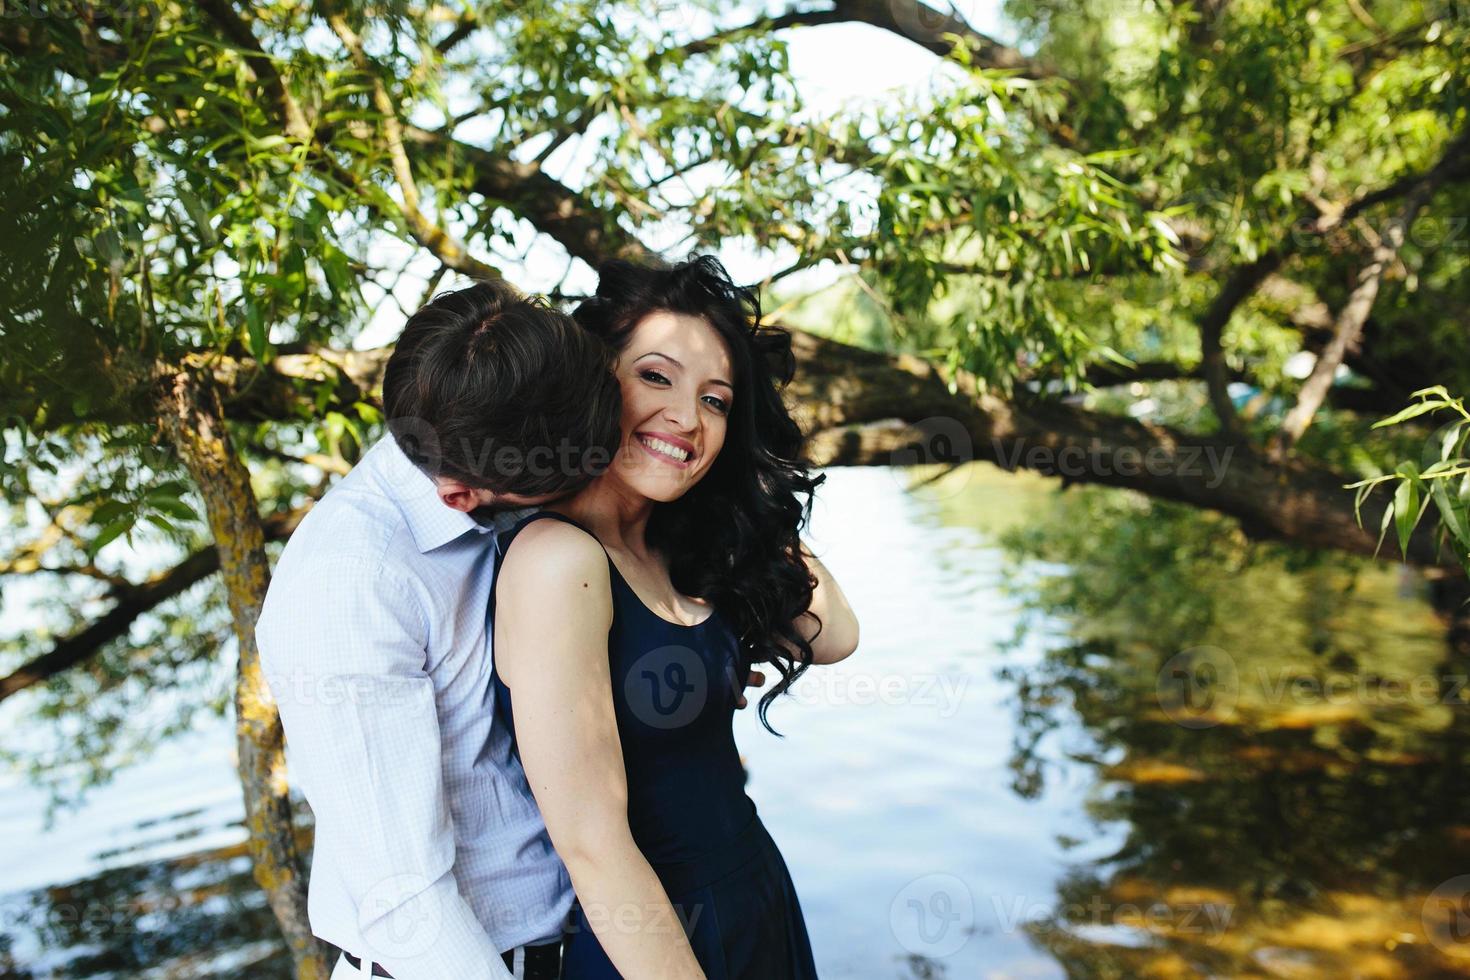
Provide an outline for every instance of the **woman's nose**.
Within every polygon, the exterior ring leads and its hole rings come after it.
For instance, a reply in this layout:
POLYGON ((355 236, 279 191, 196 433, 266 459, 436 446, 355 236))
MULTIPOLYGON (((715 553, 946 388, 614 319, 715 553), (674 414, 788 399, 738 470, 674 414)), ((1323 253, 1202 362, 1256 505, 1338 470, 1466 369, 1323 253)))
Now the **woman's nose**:
POLYGON ((681 397, 675 394, 664 406, 664 417, 667 423, 683 431, 692 431, 697 419, 697 407, 694 399, 681 397))

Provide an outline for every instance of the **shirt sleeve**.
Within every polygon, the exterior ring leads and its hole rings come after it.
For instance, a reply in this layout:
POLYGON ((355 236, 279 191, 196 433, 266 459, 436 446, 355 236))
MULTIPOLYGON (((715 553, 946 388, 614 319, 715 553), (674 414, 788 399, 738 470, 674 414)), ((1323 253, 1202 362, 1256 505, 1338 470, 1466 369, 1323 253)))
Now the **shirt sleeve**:
POLYGON ((399 980, 441 980, 446 977, 509 977, 500 955, 459 890, 454 877, 455 837, 442 774, 440 731, 432 682, 425 669, 429 625, 412 589, 379 561, 337 558, 300 565, 272 581, 256 633, 268 685, 277 702, 290 751, 290 766, 316 817, 318 860, 329 860, 344 882, 357 911, 357 928, 369 949, 348 951, 383 965, 399 980))

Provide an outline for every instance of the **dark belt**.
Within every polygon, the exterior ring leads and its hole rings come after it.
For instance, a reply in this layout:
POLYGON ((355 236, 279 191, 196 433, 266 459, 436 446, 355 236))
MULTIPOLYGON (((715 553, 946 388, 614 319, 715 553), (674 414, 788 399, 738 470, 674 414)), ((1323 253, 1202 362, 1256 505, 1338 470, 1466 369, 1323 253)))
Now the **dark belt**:
MULTIPOLYGON (((524 947, 524 976, 529 980, 554 980, 559 976, 561 945, 558 941, 546 944, 524 947)), ((376 977, 392 978, 392 976, 382 965, 375 962, 372 967, 372 975, 376 977)), ((344 951, 343 956, 354 969, 361 971, 361 959, 344 951)), ((501 953, 507 969, 513 969, 514 957, 514 950, 501 953)))

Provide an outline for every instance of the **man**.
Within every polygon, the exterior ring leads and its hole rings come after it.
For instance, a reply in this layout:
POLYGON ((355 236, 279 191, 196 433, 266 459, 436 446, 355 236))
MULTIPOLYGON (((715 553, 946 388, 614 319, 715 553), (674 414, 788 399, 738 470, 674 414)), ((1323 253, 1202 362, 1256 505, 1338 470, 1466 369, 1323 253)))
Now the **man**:
MULTIPOLYGON (((386 370, 383 397, 391 438, 383 438, 307 515, 281 555, 256 631, 261 656, 287 735, 290 769, 315 813, 316 839, 309 891, 309 914, 314 933, 344 951, 332 976, 391 976, 407 980, 557 977, 562 928, 573 897, 568 876, 552 847, 503 722, 494 716, 490 679, 488 597, 496 559, 494 533, 513 511, 574 493, 608 464, 618 443, 619 395, 606 349, 569 318, 497 282, 441 295, 410 318, 386 370)), ((668 942, 687 942, 675 929, 668 942)))

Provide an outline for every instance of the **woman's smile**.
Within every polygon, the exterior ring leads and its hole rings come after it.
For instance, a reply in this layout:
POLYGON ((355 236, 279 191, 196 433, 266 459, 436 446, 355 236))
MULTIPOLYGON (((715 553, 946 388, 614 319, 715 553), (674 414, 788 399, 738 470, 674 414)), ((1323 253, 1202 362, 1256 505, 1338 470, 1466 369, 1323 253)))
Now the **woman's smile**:
POLYGON ((693 455, 693 446, 686 441, 667 433, 648 433, 640 432, 635 434, 635 441, 653 456, 666 464, 686 469, 691 465, 690 461, 693 455))
POLYGON ((657 309, 641 318, 632 329, 615 367, 622 393, 621 430, 624 436, 617 463, 610 472, 613 480, 631 488, 636 496, 663 503, 678 499, 701 481, 724 447, 731 405, 735 396, 729 347, 710 321, 702 316, 657 309))

